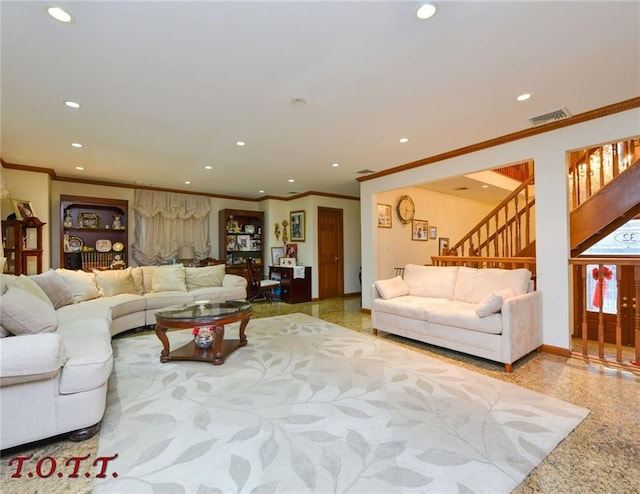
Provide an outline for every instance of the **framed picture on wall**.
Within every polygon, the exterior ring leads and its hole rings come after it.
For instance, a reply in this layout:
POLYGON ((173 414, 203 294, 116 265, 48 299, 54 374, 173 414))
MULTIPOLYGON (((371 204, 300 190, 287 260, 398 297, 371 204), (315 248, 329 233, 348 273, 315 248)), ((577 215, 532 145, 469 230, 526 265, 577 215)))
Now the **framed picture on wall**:
POLYGON ((301 211, 294 211, 290 213, 290 217, 291 241, 305 242, 305 210, 301 211))
POLYGON ((392 206, 388 204, 377 204, 377 228, 392 228, 392 206))
POLYGON ((446 238, 442 237, 440 238, 439 239, 439 254, 440 256, 447 255, 447 252, 449 248, 449 238, 446 238))
POLYGON ((11 200, 14 211, 16 215, 16 219, 21 220, 30 217, 34 217, 36 216, 32 205, 30 201, 17 199, 11 199, 11 200))
POLYGON ((437 227, 433 226, 430 226, 429 229, 429 239, 437 240, 437 227))
POLYGON ((428 221, 424 220, 412 220, 412 240, 417 241, 427 241, 429 232, 428 229, 428 221))

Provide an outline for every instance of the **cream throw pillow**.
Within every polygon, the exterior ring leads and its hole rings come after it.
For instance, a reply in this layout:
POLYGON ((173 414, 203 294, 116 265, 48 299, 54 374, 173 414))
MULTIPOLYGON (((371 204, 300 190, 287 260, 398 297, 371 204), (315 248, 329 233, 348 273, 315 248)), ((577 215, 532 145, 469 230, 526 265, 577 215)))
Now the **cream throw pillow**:
POLYGON ((15 286, 10 286, 5 294, 0 299, 2 326, 11 333, 15 335, 27 335, 41 333, 52 332, 56 330, 57 326, 57 315, 54 308, 48 303, 33 294, 15 286))
POLYGON ((480 317, 485 317, 501 311, 502 305, 505 299, 513 297, 515 295, 513 290, 509 289, 504 289, 488 294, 480 303, 475 313, 480 317))
POLYGON ((94 274, 96 279, 96 283, 102 297, 107 297, 125 293, 130 294, 137 294, 138 292, 132 273, 132 268, 130 267, 123 270, 107 270, 103 271, 99 270, 94 270, 94 274))
POLYGON ((80 270, 76 271, 67 269, 58 268, 56 271, 67 285, 72 293, 76 302, 79 302, 93 299, 99 297, 99 292, 91 275, 80 270))
POLYGON ((42 290, 38 284, 33 281, 30 277, 23 275, 13 277, 7 279, 6 284, 7 288, 12 286, 26 291, 39 298, 45 302, 52 307, 54 307, 50 300, 46 293, 42 290))
POLYGON ((182 264, 178 264, 176 265, 172 265, 160 266, 154 271, 152 281, 152 292, 175 291, 187 291, 185 279, 186 277, 186 270, 182 264))
POLYGON ((186 285, 188 290, 204 287, 221 287, 225 273, 226 267, 224 263, 219 265, 202 267, 186 267, 186 285))
POLYGON ((384 280, 379 280, 375 282, 375 286, 379 293, 383 299, 388 299, 403 296, 409 294, 409 288, 402 278, 399 276, 390 279, 384 280))

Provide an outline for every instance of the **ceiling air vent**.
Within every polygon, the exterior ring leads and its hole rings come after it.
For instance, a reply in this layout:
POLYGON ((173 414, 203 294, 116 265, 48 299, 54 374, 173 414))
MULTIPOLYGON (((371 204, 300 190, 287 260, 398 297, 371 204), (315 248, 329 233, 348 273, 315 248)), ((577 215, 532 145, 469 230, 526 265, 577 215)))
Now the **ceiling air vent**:
POLYGON ((567 118, 571 116, 571 114, 567 108, 563 107, 564 108, 557 109, 547 113, 529 118, 530 122, 535 126, 539 126, 542 125, 567 118))
POLYGON ((463 186, 461 187, 457 187, 452 190, 458 191, 462 191, 469 190, 468 187, 463 186))
POLYGON ((371 174, 375 172, 373 170, 365 169, 364 169, 357 172, 355 173, 360 174, 371 174))

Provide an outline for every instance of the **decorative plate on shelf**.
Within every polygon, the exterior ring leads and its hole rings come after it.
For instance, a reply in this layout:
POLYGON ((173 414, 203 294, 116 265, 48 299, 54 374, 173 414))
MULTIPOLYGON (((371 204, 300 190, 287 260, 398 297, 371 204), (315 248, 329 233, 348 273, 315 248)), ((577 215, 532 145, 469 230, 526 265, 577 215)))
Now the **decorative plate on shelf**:
POLYGON ((120 242, 115 242, 114 244, 113 242, 112 248, 115 252, 119 252, 123 251, 124 247, 124 244, 120 242))
POLYGON ((70 252, 76 252, 80 250, 84 245, 83 239, 79 237, 75 236, 69 236, 68 239, 68 247, 70 252))
POLYGON ((96 241, 95 247, 96 251, 101 252, 109 252, 112 248, 112 243, 110 240, 106 239, 101 239, 96 241))

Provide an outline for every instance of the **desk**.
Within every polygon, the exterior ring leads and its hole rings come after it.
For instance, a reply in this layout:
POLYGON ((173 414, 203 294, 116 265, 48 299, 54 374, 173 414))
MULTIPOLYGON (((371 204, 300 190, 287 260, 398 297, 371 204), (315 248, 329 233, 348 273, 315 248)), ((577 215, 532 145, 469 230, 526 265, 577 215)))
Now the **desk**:
POLYGON ((269 278, 280 281, 281 291, 280 300, 287 303, 298 303, 311 301, 311 286, 312 278, 311 267, 304 267, 304 278, 294 278, 294 268, 282 266, 269 266, 269 278))

